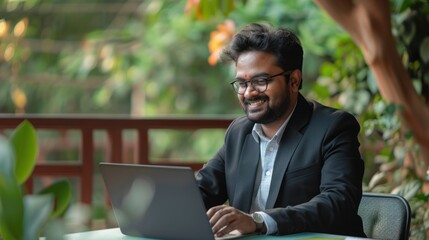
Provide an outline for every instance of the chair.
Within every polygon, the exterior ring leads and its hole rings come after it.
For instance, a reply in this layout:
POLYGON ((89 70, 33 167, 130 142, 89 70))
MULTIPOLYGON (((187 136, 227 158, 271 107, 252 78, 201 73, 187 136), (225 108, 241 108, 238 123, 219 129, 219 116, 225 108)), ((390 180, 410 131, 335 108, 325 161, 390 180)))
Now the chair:
POLYGON ((358 213, 361 217, 363 221, 364 231, 368 238, 392 240, 404 240, 408 239, 410 229, 411 211, 409 204, 406 199, 399 195, 392 194, 372 193, 368 193, 364 192, 359 206, 358 213))

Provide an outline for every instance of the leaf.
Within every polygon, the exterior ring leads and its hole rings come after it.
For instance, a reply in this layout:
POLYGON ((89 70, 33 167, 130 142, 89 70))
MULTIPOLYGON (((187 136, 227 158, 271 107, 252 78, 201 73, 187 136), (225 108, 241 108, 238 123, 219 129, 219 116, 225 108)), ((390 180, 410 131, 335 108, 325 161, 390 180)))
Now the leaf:
POLYGON ((0 137, 0 171, 3 176, 7 178, 5 179, 10 179, 14 178, 15 160, 15 159, 12 147, 9 142, 5 137, 1 136, 0 137))
POLYGON ((5 240, 10 239, 22 239, 23 227, 23 213, 24 209, 22 198, 21 188, 17 183, 15 178, 8 178, 0 171, 0 234, 5 240))
POLYGON ((403 162, 405 157, 407 153, 407 148, 406 150, 405 146, 404 146, 399 145, 394 147, 393 152, 395 159, 399 160, 402 163, 403 162))
POLYGON ((45 194, 43 195, 28 195, 24 197, 24 239, 38 239, 38 237, 44 224, 46 224, 53 208, 53 195, 49 194, 45 194))
POLYGON ((28 120, 24 120, 14 131, 11 137, 11 143, 15 153, 15 160, 16 158, 15 167, 15 175, 18 182, 20 184, 24 183, 31 174, 34 168, 36 162, 38 150, 38 145, 36 133, 35 129, 32 125, 28 120))
POLYGON ((367 80, 367 84, 368 88, 373 94, 378 92, 378 87, 375 76, 374 75, 373 73, 369 68, 368 73, 367 80))
POLYGON ((429 63, 429 37, 424 38, 424 39, 420 45, 420 56, 423 62, 425 63, 429 63))
POLYGON ((421 79, 413 79, 412 82, 413 80, 413 85, 416 90, 416 91, 419 95, 422 94, 423 94, 423 88, 422 83, 423 85, 422 81, 419 80, 421 79))
POLYGON ((378 185, 378 184, 382 183, 385 177, 385 173, 383 172, 379 172, 375 174, 374 174, 370 181, 368 185, 369 188, 372 189, 378 185))
POLYGON ((397 187, 398 188, 393 189, 391 193, 400 195, 407 199, 409 201, 416 195, 421 188, 422 187, 422 183, 420 181, 416 180, 412 181, 410 181, 404 184, 397 187))
POLYGON ((409 0, 393 0, 392 3, 394 7, 395 5, 395 10, 399 12, 401 12, 405 10, 410 7, 411 3, 411 1, 409 0))
POLYGON ((54 198, 55 204, 54 210, 51 214, 51 219, 62 215, 67 209, 71 201, 72 193, 72 191, 70 183, 66 180, 60 180, 43 189, 38 193, 39 195, 48 194, 52 194, 54 198))

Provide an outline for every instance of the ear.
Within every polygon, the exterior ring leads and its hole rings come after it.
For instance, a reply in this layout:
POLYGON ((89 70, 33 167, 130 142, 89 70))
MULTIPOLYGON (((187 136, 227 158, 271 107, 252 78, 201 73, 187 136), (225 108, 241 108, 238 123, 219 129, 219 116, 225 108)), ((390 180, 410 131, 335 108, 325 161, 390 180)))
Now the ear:
POLYGON ((300 91, 299 90, 299 87, 302 80, 302 74, 301 70, 297 69, 295 71, 294 69, 290 76, 289 84, 291 89, 296 92, 300 91))

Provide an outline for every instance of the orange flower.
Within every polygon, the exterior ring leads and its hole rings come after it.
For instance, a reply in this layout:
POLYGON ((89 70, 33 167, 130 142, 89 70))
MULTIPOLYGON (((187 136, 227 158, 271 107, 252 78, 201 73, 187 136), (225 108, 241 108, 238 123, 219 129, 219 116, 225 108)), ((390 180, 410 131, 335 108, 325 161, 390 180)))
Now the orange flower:
POLYGON ((218 60, 223 48, 229 43, 234 35, 235 27, 234 23, 230 20, 226 20, 224 24, 220 24, 217 26, 217 30, 211 32, 210 36, 210 40, 208 44, 208 47, 211 54, 208 59, 209 64, 213 66, 217 64, 218 60))

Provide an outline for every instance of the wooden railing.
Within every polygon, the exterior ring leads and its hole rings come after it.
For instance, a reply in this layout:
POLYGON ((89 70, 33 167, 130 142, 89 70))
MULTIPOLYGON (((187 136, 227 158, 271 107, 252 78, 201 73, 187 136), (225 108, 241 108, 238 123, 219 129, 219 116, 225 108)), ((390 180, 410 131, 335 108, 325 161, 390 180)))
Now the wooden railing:
MULTIPOLYGON (((35 176, 55 176, 53 177, 66 176, 77 177, 79 180, 79 201, 91 205, 92 203, 94 163, 94 132, 97 130, 105 130, 108 136, 109 154, 105 161, 112 162, 121 162, 123 158, 123 142, 122 131, 131 129, 137 131, 136 147, 137 159, 136 163, 147 164, 152 164, 149 158, 150 146, 148 131, 154 129, 194 130, 201 129, 226 129, 232 121, 233 117, 206 117, 194 116, 190 117, 146 118, 138 118, 107 116, 62 116, 40 115, 0 115, 0 130, 13 129, 17 126, 25 119, 30 121, 37 131, 45 129, 62 131, 73 130, 77 130, 81 134, 80 149, 80 161, 75 161, 71 163, 48 163, 39 157, 38 162, 34 170, 32 175, 26 184, 29 192, 33 191, 33 180, 35 176)), ((174 163, 174 165, 184 165, 192 167, 195 171, 202 166, 201 162, 174 163)), ((172 162, 157 162, 156 164, 172 165, 172 162)))

